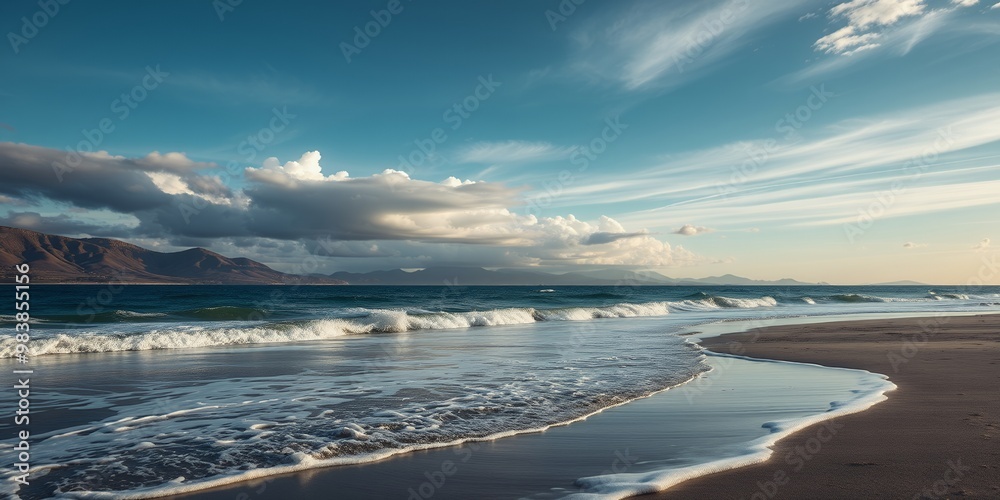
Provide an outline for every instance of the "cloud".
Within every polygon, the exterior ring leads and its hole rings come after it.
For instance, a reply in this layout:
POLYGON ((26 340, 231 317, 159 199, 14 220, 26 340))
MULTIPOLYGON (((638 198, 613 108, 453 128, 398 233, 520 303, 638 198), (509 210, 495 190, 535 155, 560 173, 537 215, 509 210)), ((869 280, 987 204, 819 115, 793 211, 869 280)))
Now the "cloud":
POLYGON ((998 9, 1000 9, 1000 2, 997 3, 990 7, 991 10, 998 9))
POLYGON ((874 25, 880 25, 884 26, 891 25, 903 18, 917 15, 925 11, 926 7, 924 0, 853 0, 834 6, 829 13, 831 17, 846 17, 853 26, 864 28, 874 25))
POLYGON ((456 160, 460 163, 477 163, 496 164, 515 163, 556 159, 566 157, 570 152, 570 148, 560 148, 546 142, 532 142, 511 140, 500 142, 478 142, 459 151, 456 160))
POLYGON ((750 227, 776 223, 806 226, 829 225, 855 222, 859 214, 896 187, 897 191, 878 216, 883 219, 999 204, 1000 181, 996 177, 996 151, 982 148, 1000 140, 1000 94, 985 94, 917 107, 901 112, 848 119, 828 126, 803 129, 801 139, 795 142, 743 141, 704 150, 676 153, 658 163, 620 175, 615 172, 597 172, 564 190, 550 208, 580 205, 625 207, 631 211, 616 218, 626 225, 665 231, 664 220, 696 220, 707 227, 750 227))
POLYGON ((298 181, 336 181, 348 179, 349 175, 346 171, 340 171, 330 176, 324 176, 320 163, 322 157, 319 151, 305 152, 297 161, 289 161, 282 165, 275 157, 266 158, 260 168, 249 167, 245 171, 247 178, 253 180, 268 183, 290 185, 296 185, 298 181))
POLYGON ((89 223, 76 220, 64 214, 53 216, 45 216, 37 212, 17 212, 11 211, 5 216, 0 216, 0 226, 9 226, 52 234, 74 236, 84 235, 100 237, 126 237, 131 234, 133 228, 121 225, 112 225, 89 223))
POLYGON ((909 249, 922 248, 929 246, 925 243, 921 243, 907 242, 903 244, 903 248, 909 249))
MULTIPOLYGON (((343 170, 326 176, 319 151, 306 152, 298 159, 283 163, 273 157, 245 170, 245 188, 235 191, 204 172, 217 168, 210 164, 195 165, 185 157, 170 153, 133 159, 103 154, 86 155, 77 168, 65 174, 61 183, 50 167, 52 161, 64 158, 65 152, 21 144, 0 143, 0 192, 21 198, 65 203, 89 211, 101 211, 106 223, 87 223, 60 216, 46 216, 32 212, 11 213, 2 220, 16 226, 64 234, 97 234, 168 241, 175 245, 224 245, 228 240, 238 252, 271 241, 294 242, 299 252, 315 252, 318 244, 330 258, 368 258, 413 267, 436 264, 537 266, 602 265, 666 266, 705 261, 686 250, 655 239, 646 230, 630 231, 609 216, 586 222, 571 215, 540 218, 511 210, 522 203, 521 189, 498 183, 464 181, 451 177, 439 183, 410 178, 406 173, 390 169, 367 177, 353 178, 343 170)), ((275 260, 288 258, 274 253, 275 260)))
POLYGON ((606 232, 598 231, 591 234, 582 240, 583 245, 595 245, 611 243, 619 240, 631 238, 638 238, 648 236, 648 232, 634 232, 630 233, 622 232, 606 232))
POLYGON ((21 206, 28 204, 23 200, 4 195, 0 195, 0 204, 6 205, 21 206))
POLYGON ((762 31, 773 24, 796 15, 807 0, 751 3, 743 1, 708 0, 690 3, 681 8, 676 5, 659 2, 629 3, 627 10, 616 16, 603 15, 586 23, 572 35, 577 52, 570 64, 570 72, 599 81, 613 82, 628 91, 672 87, 698 77, 720 66, 747 45, 749 36, 762 31))
POLYGON ((991 242, 990 238, 985 238, 971 248, 974 250, 979 251, 984 251, 990 248, 991 242))
MULTIPOLYGON (((847 20, 847 25, 818 39, 814 44, 815 50, 827 53, 849 56, 883 46, 897 49, 898 54, 906 54, 915 45, 935 32, 946 26, 946 21, 956 9, 977 4, 979 0, 951 0, 952 7, 945 7, 930 9, 924 0, 853 0, 835 6, 828 11, 829 17, 836 20, 847 20)), ((818 65, 822 68, 832 66, 828 63, 818 65)))
POLYGON ((713 230, 709 228, 701 226, 696 226, 688 224, 685 224, 675 231, 673 233, 686 236, 693 236, 706 233, 712 232, 713 230))
POLYGON ((854 0, 839 4, 830 9, 829 14, 830 18, 847 18, 847 25, 817 40, 814 45, 815 49, 822 52, 849 55, 879 46, 878 40, 882 35, 882 28, 896 24, 901 19, 920 15, 927 9, 923 0, 854 0))

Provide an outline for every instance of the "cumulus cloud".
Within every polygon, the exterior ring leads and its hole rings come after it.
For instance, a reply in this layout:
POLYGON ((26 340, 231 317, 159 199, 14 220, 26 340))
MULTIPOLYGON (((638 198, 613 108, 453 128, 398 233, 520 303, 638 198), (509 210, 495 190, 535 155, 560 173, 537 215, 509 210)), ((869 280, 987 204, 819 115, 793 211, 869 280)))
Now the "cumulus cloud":
POLYGON ((263 182, 293 186, 300 181, 338 181, 347 179, 350 175, 345 171, 340 171, 330 176, 324 176, 320 165, 321 155, 319 151, 311 151, 304 154, 296 161, 289 161, 282 165, 277 158, 273 157, 266 158, 260 168, 249 167, 245 171, 247 178, 263 182))
POLYGON ((546 142, 533 142, 512 140, 499 142, 478 142, 460 150, 456 159, 459 163, 517 163, 531 161, 539 161, 556 159, 568 155, 571 149, 558 147, 546 142))
POLYGON ((0 193, 23 199, 62 202, 77 208, 100 211, 120 219, 118 224, 85 223, 62 216, 46 216, 36 213, 12 213, 2 220, 16 226, 63 234, 99 234, 167 241, 175 245, 208 245, 227 239, 238 251, 268 241, 295 242, 299 252, 315 252, 320 241, 325 254, 332 257, 383 259, 410 267, 447 263, 451 264, 528 266, 597 265, 670 266, 699 261, 699 257, 654 238, 646 230, 630 231, 608 216, 587 222, 571 216, 540 218, 513 210, 523 202, 520 189, 497 183, 464 181, 452 176, 438 183, 411 178, 404 172, 389 169, 367 177, 354 178, 344 171, 326 175, 319 151, 308 152, 296 160, 284 162, 269 157, 261 166, 245 168, 245 188, 233 191, 210 173, 216 165, 195 163, 178 153, 154 154, 137 160, 102 154, 85 155, 80 165, 60 180, 48 166, 66 153, 22 144, 0 143, 0 193))
POLYGON ((839 4, 830 9, 829 14, 831 18, 842 18, 848 21, 847 25, 817 40, 814 45, 815 49, 823 52, 850 55, 857 52, 874 48, 880 44, 876 41, 882 36, 881 28, 891 26, 904 18, 921 15, 927 9, 923 0, 853 0, 839 4))
POLYGON ((925 243, 924 243, 907 242, 903 244, 903 247, 907 249, 911 249, 927 247, 928 245, 925 243))
POLYGON ((833 19, 847 20, 847 25, 817 40, 814 44, 815 50, 823 52, 849 56, 859 52, 873 49, 886 44, 893 46, 902 45, 902 53, 907 53, 911 47, 942 27, 944 18, 957 8, 968 7, 977 4, 979 0, 950 0, 950 7, 929 8, 925 0, 853 0, 848 2, 840 3, 829 10, 828 15, 833 19), (895 28, 911 20, 903 30, 895 28))
POLYGON ((991 240, 988 238, 984 238, 977 244, 972 246, 972 249, 978 251, 984 251, 990 248, 991 244, 991 240))
POLYGON ((695 236, 701 234, 712 232, 713 230, 709 228, 701 226, 696 226, 688 224, 685 224, 675 231, 673 233, 685 236, 695 236))

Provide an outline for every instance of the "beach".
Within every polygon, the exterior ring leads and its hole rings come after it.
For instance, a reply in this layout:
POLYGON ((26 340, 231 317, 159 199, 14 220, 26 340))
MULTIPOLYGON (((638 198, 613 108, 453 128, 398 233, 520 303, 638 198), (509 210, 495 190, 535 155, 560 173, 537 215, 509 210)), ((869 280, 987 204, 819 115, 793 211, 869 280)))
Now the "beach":
MULTIPOLYGON (((773 326, 701 340, 701 345, 718 353, 870 371, 887 375, 898 387, 887 394, 888 399, 860 412, 842 416, 803 429, 779 441, 768 461, 690 479, 646 498, 768 499, 773 498, 996 498, 1000 493, 1000 455, 994 440, 1000 421, 997 393, 1000 360, 999 315, 887 319, 773 326)), ((313 470, 231 485, 177 498, 216 499, 237 498, 276 499, 292 493, 303 498, 340 490, 351 498, 517 498, 516 492, 543 491, 557 476, 570 481, 588 454, 605 459, 603 473, 627 473, 650 452, 638 449, 621 434, 634 434, 638 440, 657 440, 654 429, 663 427, 664 410, 672 411, 695 398, 701 411, 670 423, 695 433, 697 423, 747 403, 737 400, 741 391, 760 390, 767 379, 789 375, 767 371, 769 363, 746 363, 738 357, 734 359, 704 376, 710 385, 677 388, 606 411, 579 422, 546 431, 488 442, 407 454, 378 463, 313 470), (501 468, 517 473, 498 476, 490 472, 501 468), (418 489, 432 484, 434 477, 443 480, 435 488, 418 489)), ((531 495, 535 498, 557 498, 580 491, 553 488, 550 495, 531 495)), ((730 415, 731 423, 757 420, 761 415, 730 415)), ((778 389, 785 383, 792 392, 793 383, 769 381, 778 389)), ((785 363, 772 365, 783 369, 797 366, 785 363)), ((787 403, 776 397, 774 406, 787 403)))
MULTIPOLYGON (((42 409, 32 415, 35 482, 20 486, 5 480, 3 493, 26 500, 63 494, 123 498, 259 499, 301 497, 444 499, 456 498, 603 499, 709 487, 733 490, 691 493, 689 497, 770 498, 822 463, 826 446, 850 431, 839 423, 892 406, 919 387, 917 402, 957 397, 934 392, 954 387, 965 395, 946 403, 987 435, 996 393, 975 392, 995 384, 995 341, 988 338, 996 317, 984 316, 999 290, 969 296, 958 289, 809 287, 805 288, 569 287, 543 292, 537 287, 468 287, 460 294, 447 287, 305 287, 293 290, 271 287, 124 287, 113 290, 114 310, 95 310, 83 317, 74 305, 109 291, 98 287, 49 287, 35 294, 34 353, 32 388, 42 409), (714 479, 723 470, 751 471, 768 458, 782 470, 766 470, 774 485, 752 476, 746 484, 714 479), (805 435, 808 455, 787 457, 780 440, 793 441, 805 435), (436 300, 422 307, 412 306, 429 296, 436 300), (821 440, 808 441, 809 432, 822 432, 821 440)), ((924 429, 905 428, 902 437, 921 436, 910 449, 883 448, 896 462, 877 457, 833 458, 853 474, 872 474, 876 467, 905 462, 934 436, 948 440, 956 431, 936 423, 924 429)), ((974 492, 966 464, 991 465, 973 455, 954 458, 962 477, 948 485, 974 492)), ((948 458, 931 457, 916 478, 935 465, 949 466, 948 458)), ((887 484, 886 491, 914 490, 914 485, 887 484)), ((904 406, 902 420, 923 414, 904 406)), ((13 370, 16 360, 7 357, 0 364, 13 370)))
POLYGON ((705 476, 681 484, 654 498, 668 499, 691 498, 736 499, 795 498, 830 499, 857 498, 997 498, 1000 494, 1000 447, 997 440, 1000 427, 1000 315, 825 323, 803 326, 778 326, 751 332, 727 335, 702 341, 705 348, 755 357, 869 370, 887 375, 899 387, 888 394, 888 400, 860 413, 838 418, 833 423, 811 426, 779 442, 771 459, 764 463, 705 476))

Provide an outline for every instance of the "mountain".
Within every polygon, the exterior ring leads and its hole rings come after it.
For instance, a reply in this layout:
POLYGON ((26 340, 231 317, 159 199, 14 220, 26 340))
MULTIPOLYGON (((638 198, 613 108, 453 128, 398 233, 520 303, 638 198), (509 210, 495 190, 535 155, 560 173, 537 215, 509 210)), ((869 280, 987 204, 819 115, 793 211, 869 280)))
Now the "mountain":
POLYGON ((788 278, 776 280, 754 280, 737 276, 731 274, 727 274, 722 276, 685 280, 705 285, 736 285, 759 286, 763 285, 770 286, 795 286, 810 285, 813 283, 807 283, 788 278))
POLYGON ((261 263, 245 258, 231 258, 200 248, 170 253, 157 252, 117 240, 101 238, 78 239, 45 234, 29 230, 0 226, 0 282, 13 282, 14 266, 26 262, 30 264, 31 283, 104 283, 109 282, 183 284, 346 284, 342 281, 326 277, 300 276, 278 272, 261 263))
POLYGON ((338 272, 329 276, 352 284, 405 285, 523 285, 542 286, 575 285, 632 286, 665 285, 690 286, 744 285, 795 286, 809 284, 789 279, 770 281, 752 280, 732 275, 698 279, 673 279, 651 271, 636 271, 612 269, 577 271, 559 274, 513 269, 488 270, 480 267, 433 267, 411 272, 400 269, 362 273, 338 272))
POLYGON ((928 284, 910 280, 900 280, 902 281, 897 281, 871 284, 871 286, 932 286, 928 284))

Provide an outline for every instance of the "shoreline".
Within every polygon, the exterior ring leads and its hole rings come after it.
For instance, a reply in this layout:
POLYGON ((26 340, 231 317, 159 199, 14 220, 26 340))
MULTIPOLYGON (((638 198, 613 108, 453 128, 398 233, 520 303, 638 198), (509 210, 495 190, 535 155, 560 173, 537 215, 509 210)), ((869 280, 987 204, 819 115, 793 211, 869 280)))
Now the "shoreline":
MULTIPOLYGON (((813 359, 799 354, 814 354, 816 346, 822 344, 822 353, 831 350, 830 344, 848 346, 850 350, 872 350, 872 343, 878 345, 876 354, 883 356, 894 349, 884 346, 884 340, 870 338, 876 334, 895 335, 892 341, 899 342, 901 335, 912 336, 921 331, 920 323, 936 325, 934 334, 952 341, 945 333, 968 323, 983 324, 991 337, 980 332, 966 333, 974 338, 965 341, 979 343, 993 342, 992 349, 980 349, 995 366, 1000 359, 1000 339, 996 333, 1000 324, 1000 315, 957 315, 920 315, 916 318, 895 316, 881 319, 846 319, 842 317, 804 317, 757 321, 751 320, 728 323, 712 323, 693 328, 696 332, 689 332, 693 344, 715 360, 730 358, 778 364, 812 365, 824 370, 841 368, 850 371, 863 371, 871 375, 889 374, 888 388, 876 394, 876 400, 859 408, 854 397, 847 397, 851 404, 839 406, 835 404, 825 412, 812 411, 806 418, 796 417, 785 422, 782 428, 763 426, 773 429, 773 433, 744 443, 755 447, 756 460, 731 460, 753 458, 747 455, 729 458, 734 465, 723 467, 712 467, 728 459, 711 459, 694 466, 682 478, 663 470, 635 473, 647 477, 643 482, 648 486, 660 484, 659 492, 642 495, 637 498, 749 498, 754 499, 787 498, 839 498, 844 497, 865 498, 868 490, 847 493, 841 492, 825 497, 811 490, 795 492, 790 486, 797 482, 813 487, 823 481, 799 479, 812 469, 821 470, 819 456, 825 454, 826 439, 822 442, 824 448, 798 461, 805 463, 807 471, 782 471, 784 480, 772 488, 769 483, 779 480, 771 466, 787 469, 787 451, 796 449, 794 443, 802 441, 809 446, 809 437, 818 429, 841 437, 842 421, 862 417, 887 404, 885 392, 899 386, 896 375, 884 369, 875 369, 867 362, 851 364, 839 358, 813 359), (827 413, 843 410, 844 406, 854 410, 830 417, 827 413), (761 480, 760 471, 766 468, 768 476, 761 480), (887 328, 897 330, 891 334, 880 332, 887 328), (748 477, 734 477, 751 474, 747 484, 748 477), (843 329, 855 335, 844 334, 843 329)), ((590 415, 559 424, 548 432, 531 431, 504 439, 483 440, 462 444, 449 443, 438 445, 434 450, 401 452, 392 458, 355 466, 350 465, 306 468, 281 474, 269 474, 255 477, 229 478, 228 484, 211 487, 200 486, 183 493, 177 490, 155 494, 159 498, 231 498, 234 494, 241 498, 280 498, 289 492, 305 495, 314 495, 339 485, 338 479, 351 474, 359 474, 374 485, 389 472, 418 468, 423 473, 426 463, 441 463, 441 456, 477 452, 477 459, 490 459, 495 469, 507 474, 525 466, 524 457, 548 455, 548 461, 536 466, 541 470, 559 470, 554 461, 559 459, 559 446, 549 450, 557 434, 566 433, 555 429, 573 429, 568 433, 577 435, 578 446, 594 450, 622 446, 626 435, 641 436, 651 428, 664 425, 662 410, 665 403, 682 405, 685 390, 672 391, 666 388, 645 396, 602 409, 590 415), (609 417, 627 431, 615 437, 606 433, 609 429, 606 417, 587 419, 606 412, 614 415, 609 417), (660 414, 649 410, 659 404, 660 414)), ((758 377, 769 372, 766 368, 748 372, 735 369, 728 375, 723 361, 721 373, 718 368, 679 384, 686 389, 705 380, 712 380, 718 385, 732 384, 733 380, 750 375, 758 377)), ((454 484, 466 493, 474 493, 481 497, 489 497, 490 490, 506 496, 504 484, 513 485, 508 477, 507 482, 454 484)), ((846 462, 850 473, 874 468, 879 462, 860 459, 846 462)), ((365 491, 364 482, 352 481, 356 489, 349 489, 351 498, 374 498, 372 490, 365 491)), ((769 405, 789 396, 773 392, 762 393, 751 388, 749 392, 765 398, 769 405)), ((998 373, 975 363, 965 363, 990 378, 985 385, 992 383, 998 373)), ((921 358, 921 351, 910 355, 904 352, 900 366, 905 369, 908 364, 916 364, 921 358)), ((959 490, 967 496, 976 497, 983 494, 979 483, 968 480, 965 484, 979 489, 959 490)), ((994 394, 974 399, 996 409, 998 400, 994 394)), ((589 480, 597 477, 582 471, 576 478, 580 484, 595 485, 589 480)), ((989 411, 992 420, 985 425, 994 431, 1000 422, 996 421, 999 412, 989 411)), ((718 411, 733 411, 740 404, 724 404, 713 407, 718 411)), ((991 485, 986 494, 1000 494, 1000 485, 991 485)), ((769 422, 757 417, 750 419, 759 431, 761 422, 769 422)), ((986 461, 986 465, 1000 463, 1000 453, 994 453, 992 462, 986 461)), ((453 491, 447 491, 442 498, 452 498, 453 491)), ((896 398, 895 391, 888 398, 889 403, 896 398)), ((132 491, 142 497, 150 498, 139 491, 132 491)), ((651 488, 644 488, 641 492, 653 492, 651 488)), ((655 458, 655 452, 643 456, 655 458)), ((881 497, 898 497, 882 493, 881 497)), ((898 498, 917 498, 911 495, 898 498)), ((813 384, 799 384, 811 388, 813 384)), ((864 391, 870 398, 872 391, 864 391)), ((708 393, 720 388, 709 388, 708 393)), ((796 377, 787 380, 803 380, 796 377)), ((549 487, 559 484, 545 484, 549 487)))
POLYGON ((698 340, 701 347, 719 353, 863 370, 885 374, 897 387, 886 400, 863 411, 806 427, 776 442, 767 461, 693 478, 661 492, 639 498, 658 499, 703 498, 729 499, 821 498, 996 498, 1000 493, 1000 453, 992 441, 1000 427, 1000 314, 967 316, 938 315, 931 318, 904 318, 770 326, 698 340))
MULTIPOLYGON (((764 322, 767 326, 755 328, 760 322, 748 321, 725 324, 712 324, 696 330, 723 330, 731 333, 720 332, 719 336, 702 338, 697 334, 690 335, 702 349, 724 356, 728 354, 768 361, 789 362, 799 364, 812 364, 827 368, 842 368, 866 371, 875 374, 887 374, 885 370, 874 369, 867 365, 853 365, 827 360, 800 359, 794 356, 766 355, 771 353, 751 349, 755 347, 776 345, 770 337, 774 331, 806 331, 843 328, 868 328, 872 325, 906 323, 910 329, 918 322, 935 321, 941 323, 942 314, 932 315, 927 314, 914 317, 896 316, 878 319, 857 319, 810 317, 779 319, 776 325, 764 322), (739 338, 740 351, 734 353, 733 340, 739 338)), ((739 475, 746 471, 757 470, 784 458, 786 454, 785 444, 809 435, 816 429, 829 428, 832 421, 835 429, 841 420, 864 415, 888 403, 883 395, 882 400, 846 415, 841 415, 831 418, 818 413, 811 422, 795 427, 794 431, 779 437, 776 443, 769 443, 769 458, 709 472, 702 472, 682 481, 672 481, 668 489, 636 498, 689 498, 693 497, 770 499, 769 490, 755 496, 756 491, 746 489, 742 486, 730 486, 727 477, 732 474, 739 475), (714 478, 725 478, 720 481, 714 478)), ((242 481, 225 486, 201 490, 183 495, 176 498, 223 498, 235 490, 254 491, 254 484, 261 483, 265 488, 270 481, 279 481, 285 487, 295 482, 287 479, 298 477, 301 482, 307 477, 316 482, 330 482, 322 477, 334 468, 309 469, 295 474, 276 476, 256 481, 242 481)), ((952 327, 959 323, 991 317, 982 315, 964 315, 960 314, 946 316, 949 320, 939 327, 952 327)), ((529 439, 546 433, 533 433, 498 441, 515 448, 519 446, 517 439, 529 439)), ((411 459, 420 452, 400 454, 390 460, 377 462, 371 465, 376 466, 394 461, 411 459)), ((706 376, 724 376, 724 374, 709 372, 682 385, 687 386, 706 376)), ((618 409, 627 413, 634 401, 618 409)), ((270 498, 270 494, 261 493, 249 497, 270 498)), ((1000 323, 1000 315, 992 315, 993 324, 1000 323)), ((889 372, 889 383, 895 383, 895 377, 889 372)), ((786 497, 795 498, 804 494, 800 492, 786 497)), ((578 422, 573 425, 587 426, 588 422, 578 422)), ((851 463, 865 464, 865 460, 855 460, 851 463)), ((895 390, 889 397, 889 402, 895 398, 895 390)), ((865 465, 853 465, 858 469, 864 469, 865 465)), ((451 449, 462 450, 460 445, 451 449)), ((863 493, 854 497, 865 497, 863 493)))

